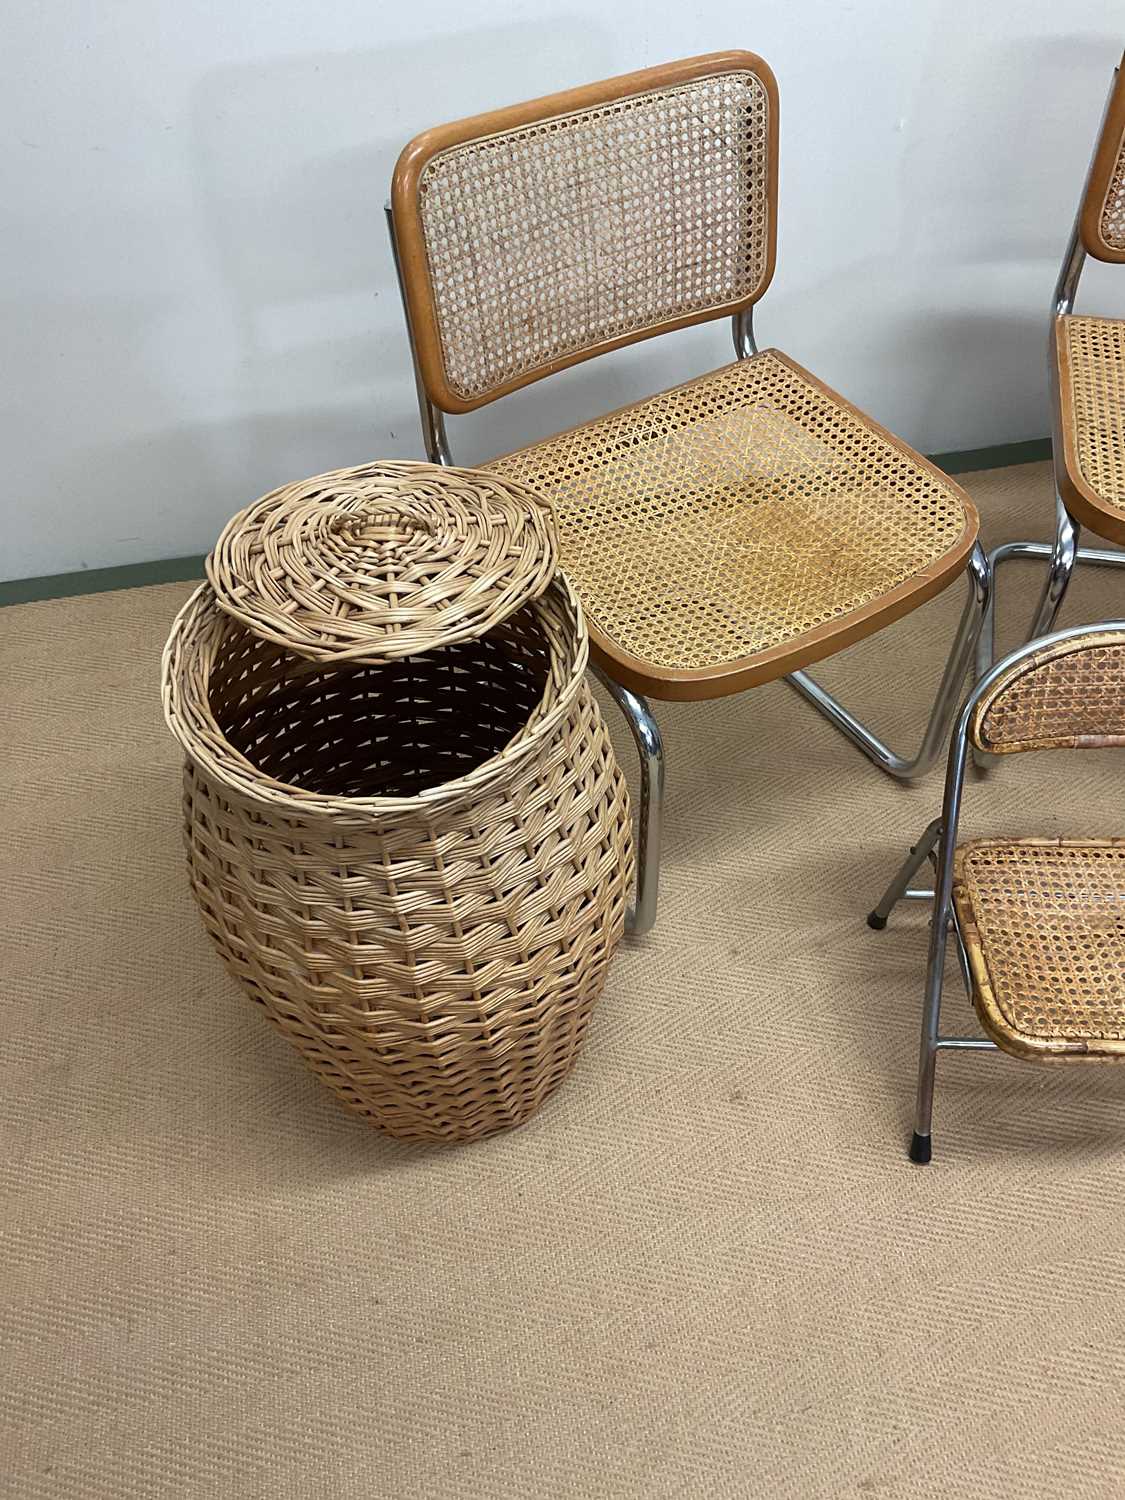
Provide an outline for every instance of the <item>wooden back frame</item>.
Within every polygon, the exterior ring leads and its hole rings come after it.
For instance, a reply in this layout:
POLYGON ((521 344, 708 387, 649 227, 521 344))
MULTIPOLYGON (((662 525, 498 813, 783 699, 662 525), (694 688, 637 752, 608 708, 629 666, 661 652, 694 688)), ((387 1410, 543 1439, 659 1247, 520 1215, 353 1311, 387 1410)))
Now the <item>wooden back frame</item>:
POLYGON ((400 156, 393 175, 391 203, 393 232, 417 371, 425 396, 441 411, 456 414, 471 411, 535 381, 603 353, 672 330, 744 312, 763 295, 772 277, 776 255, 778 126, 778 97, 775 76, 762 58, 748 51, 727 51, 677 61, 536 99, 427 130, 409 143, 400 156), (466 398, 451 389, 445 371, 438 315, 431 283, 420 200, 420 182, 426 166, 437 154, 450 148, 626 98, 664 90, 731 72, 753 73, 765 89, 769 104, 766 198, 768 207, 767 262, 756 292, 750 297, 667 319, 572 352, 516 376, 476 397, 466 398))
POLYGON ((1125 151, 1125 55, 1115 71, 1114 79, 1088 177, 1079 218, 1081 239, 1088 254, 1104 262, 1125 263, 1125 247, 1120 248, 1107 244, 1103 236, 1102 222, 1106 201, 1115 177, 1119 161, 1125 151))

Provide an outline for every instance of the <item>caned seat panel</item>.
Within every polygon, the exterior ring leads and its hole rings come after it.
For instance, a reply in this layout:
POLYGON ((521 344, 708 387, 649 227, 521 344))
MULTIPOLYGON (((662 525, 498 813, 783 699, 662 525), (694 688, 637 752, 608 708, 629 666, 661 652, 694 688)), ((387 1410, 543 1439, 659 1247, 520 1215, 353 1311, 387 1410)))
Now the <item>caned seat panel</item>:
POLYGON ((1125 839, 1059 840, 974 840, 957 848, 954 867, 954 904, 969 960, 975 1006, 985 1031, 1004 1049, 1026 1058, 1125 1058, 1125 839))
POLYGON ((784 356, 772 349, 502 458, 486 466, 526 484, 552 502, 560 525, 562 562, 584 601, 597 654, 618 681, 659 698, 700 698, 738 691, 813 662, 880 628, 940 591, 960 573, 977 532, 976 510, 958 486, 784 356))

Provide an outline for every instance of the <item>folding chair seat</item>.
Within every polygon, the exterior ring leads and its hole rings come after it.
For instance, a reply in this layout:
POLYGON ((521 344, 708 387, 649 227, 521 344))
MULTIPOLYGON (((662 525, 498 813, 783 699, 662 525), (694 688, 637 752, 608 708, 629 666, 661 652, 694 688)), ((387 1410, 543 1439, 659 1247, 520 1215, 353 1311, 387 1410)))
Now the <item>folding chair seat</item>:
POLYGON ((954 859, 953 902, 969 965, 973 1003, 985 1032, 1004 1050, 1023 1057, 1042 1059, 1125 1055, 1125 839, 1079 839, 978 840, 959 845, 954 859))

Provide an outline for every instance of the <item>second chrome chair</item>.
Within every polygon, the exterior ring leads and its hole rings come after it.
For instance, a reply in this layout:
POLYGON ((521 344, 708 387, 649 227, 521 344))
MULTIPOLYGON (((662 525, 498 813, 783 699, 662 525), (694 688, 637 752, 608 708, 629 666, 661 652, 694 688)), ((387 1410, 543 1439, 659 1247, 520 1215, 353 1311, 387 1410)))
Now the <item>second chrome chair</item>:
MULTIPOLYGON (((1125 551, 1078 547, 1082 528, 1108 541, 1125 545, 1125 320, 1074 314, 1074 305, 1087 255, 1108 263, 1125 263, 1125 77, 1120 66, 1115 71, 1103 119, 1056 285, 1050 313, 1048 380, 1051 399, 1053 464, 1056 494, 1056 534, 1053 542, 1008 541, 989 554, 993 569, 1012 559, 1046 559, 1049 569, 1027 634, 1030 640, 1052 630, 1078 561, 1118 567, 1125 565, 1125 551)), ((994 652, 994 598, 978 643, 977 678, 988 672, 994 652)))
POLYGON ((783 676, 883 770, 901 779, 922 773, 940 754, 965 681, 990 591, 973 503, 946 476, 778 351, 756 349, 751 312, 770 282, 775 261, 778 112, 776 83, 768 66, 752 53, 729 52, 673 63, 430 130, 406 146, 394 173, 390 222, 411 338, 427 452, 433 462, 451 462, 443 414, 464 414, 549 374, 622 345, 709 319, 731 316, 737 360, 690 382, 493 461, 489 466, 550 498, 558 516, 563 561, 588 615, 593 657, 641 752, 642 785, 634 932, 650 928, 656 913, 663 779, 661 736, 646 698, 693 700, 721 697, 783 676), (912 758, 896 754, 802 670, 880 629, 935 596, 965 572, 970 593, 920 749, 912 758))
POLYGON ((950 748, 942 813, 925 830, 867 922, 879 931, 901 898, 927 899, 932 910, 911 1160, 922 1164, 931 1161, 931 1124, 936 1063, 939 1051, 1005 1051, 1019 1058, 1049 1062, 1125 1060, 1125 839, 1118 837, 981 839, 957 843, 968 750, 995 756, 1050 749, 1125 748, 1125 622, 1076 627, 1026 644, 1003 660, 975 687, 961 714, 950 748), (940 1023, 946 952, 952 935, 963 980, 985 1034, 981 1037, 942 1035, 940 1023), (934 889, 911 889, 911 883, 928 860, 934 868, 934 889))

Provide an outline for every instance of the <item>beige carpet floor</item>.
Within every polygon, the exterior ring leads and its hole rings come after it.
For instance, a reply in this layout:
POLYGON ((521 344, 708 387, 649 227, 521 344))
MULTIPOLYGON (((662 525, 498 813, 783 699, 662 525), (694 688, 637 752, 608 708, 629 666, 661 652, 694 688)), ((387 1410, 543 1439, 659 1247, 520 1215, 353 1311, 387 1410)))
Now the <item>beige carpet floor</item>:
MULTIPOLYGON (((511 1135, 452 1151, 398 1145, 344 1114, 225 977, 198 924, 179 857, 178 754, 160 719, 158 653, 185 584, 14 607, 0 613, 0 671, 4 704, 0 1068, 0 1493, 18 1497, 566 1497, 1109 1496, 1125 1494, 1125 1109, 1125 1074, 1111 1069, 1043 1070, 1005 1058, 945 1057, 939 1065, 934 1165, 918 1170, 905 1160, 925 943, 925 913, 911 907, 878 936, 862 920, 906 845, 937 809, 939 774, 908 790, 879 776, 783 684, 712 705, 664 707, 670 795, 663 905, 656 933, 621 950, 578 1071, 535 1120, 511 1135)), ((1102 753, 1021 757, 970 787, 967 831, 1125 832, 1120 757, 1102 753)), ((901 741, 915 736, 961 596, 961 588, 826 666, 822 675, 901 741)), ((1042 531, 1052 509, 1048 468, 1037 465, 967 476, 992 538, 1042 531)), ((1089 569, 1074 588, 1065 623, 1125 614, 1125 578, 1089 569)), ((1034 570, 1010 568, 1001 598, 1007 641, 1029 606, 1034 570)), ((955 987, 950 1017, 972 1024, 955 987)))

